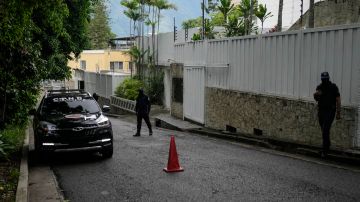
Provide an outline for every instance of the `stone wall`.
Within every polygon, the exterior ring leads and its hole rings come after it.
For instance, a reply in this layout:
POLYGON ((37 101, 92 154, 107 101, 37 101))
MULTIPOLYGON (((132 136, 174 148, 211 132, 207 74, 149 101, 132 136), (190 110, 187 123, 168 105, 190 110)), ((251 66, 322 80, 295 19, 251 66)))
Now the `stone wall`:
MULTIPOLYGON (((314 27, 321 27, 339 25, 356 23, 360 23, 360 0, 327 0, 329 1, 316 2, 314 9, 314 27)), ((307 27, 308 23, 309 11, 303 14, 303 24, 300 23, 300 19, 295 23, 291 27, 289 30, 297 30, 301 27, 307 27)))
MULTIPOLYGON (((309 102, 297 100, 291 100, 284 98, 274 97, 248 93, 212 88, 206 88, 205 111, 206 109, 205 124, 208 127, 221 130, 225 130, 227 125, 236 128, 237 132, 255 135, 253 130, 258 128, 257 133, 261 130, 264 136, 280 139, 293 142, 317 146, 321 146, 322 142, 321 133, 317 117, 317 106, 315 102, 309 102)), ((332 146, 340 148, 349 148, 353 147, 354 136, 356 133, 356 128, 357 112, 356 108, 343 107, 342 112, 342 120, 334 121, 331 133, 332 146)))
MULTIPOLYGON (((177 93, 184 93, 182 92, 176 92, 174 86, 174 84, 172 84, 171 87, 171 98, 172 96, 171 103, 171 109, 170 111, 172 116, 182 119, 183 119, 183 102, 176 102, 174 98, 174 94, 177 93)), ((174 63, 170 65, 170 72, 171 82, 173 82, 173 78, 182 78, 183 80, 183 64, 175 63, 174 63)))

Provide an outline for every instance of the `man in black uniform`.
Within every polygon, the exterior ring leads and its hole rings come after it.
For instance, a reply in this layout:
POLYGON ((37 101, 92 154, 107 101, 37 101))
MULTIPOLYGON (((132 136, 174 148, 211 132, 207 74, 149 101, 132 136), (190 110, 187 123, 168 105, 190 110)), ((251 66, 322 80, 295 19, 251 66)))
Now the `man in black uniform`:
POLYGON ((336 113, 336 119, 340 119, 341 102, 339 90, 336 84, 332 83, 329 76, 328 72, 322 72, 321 77, 322 83, 316 88, 316 92, 314 94, 314 98, 318 103, 318 113, 319 123, 322 131, 323 145, 323 151, 321 152, 321 156, 324 157, 326 156, 329 150, 331 144, 330 141, 330 129, 336 113))
POLYGON ((151 136, 153 132, 152 131, 151 122, 150 124, 149 116, 151 105, 148 96, 144 94, 143 90, 141 89, 139 89, 139 93, 137 98, 136 101, 136 105, 135 109, 137 116, 137 133, 134 135, 132 136, 140 136, 141 127, 142 123, 142 119, 144 119, 149 129, 149 135, 151 136))
POLYGON ((97 102, 99 97, 96 93, 93 93, 93 97, 97 102))

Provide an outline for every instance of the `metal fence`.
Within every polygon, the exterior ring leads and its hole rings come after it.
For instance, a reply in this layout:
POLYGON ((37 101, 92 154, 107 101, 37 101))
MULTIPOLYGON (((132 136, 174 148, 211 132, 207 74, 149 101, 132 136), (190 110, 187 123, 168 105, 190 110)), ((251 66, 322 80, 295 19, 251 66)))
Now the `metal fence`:
POLYGON ((347 106, 359 106, 360 99, 358 93, 360 78, 360 25, 352 25, 327 28, 304 30, 271 34, 204 41, 175 44, 174 60, 187 66, 206 66, 206 86, 271 95, 304 100, 313 100, 312 95, 320 81, 319 76, 322 71, 328 71, 331 76, 331 80, 337 84, 342 96, 342 103, 347 106))

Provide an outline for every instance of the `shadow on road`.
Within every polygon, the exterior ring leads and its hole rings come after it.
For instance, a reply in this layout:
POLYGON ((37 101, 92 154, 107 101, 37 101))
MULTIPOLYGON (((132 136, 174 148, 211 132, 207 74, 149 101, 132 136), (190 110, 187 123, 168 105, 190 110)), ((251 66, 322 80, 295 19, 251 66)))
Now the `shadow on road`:
POLYGON ((97 163, 101 161, 106 161, 106 159, 103 159, 101 155, 97 152, 77 152, 59 153, 43 154, 39 154, 33 150, 29 152, 29 166, 43 166, 64 165, 69 165, 88 164, 97 163))

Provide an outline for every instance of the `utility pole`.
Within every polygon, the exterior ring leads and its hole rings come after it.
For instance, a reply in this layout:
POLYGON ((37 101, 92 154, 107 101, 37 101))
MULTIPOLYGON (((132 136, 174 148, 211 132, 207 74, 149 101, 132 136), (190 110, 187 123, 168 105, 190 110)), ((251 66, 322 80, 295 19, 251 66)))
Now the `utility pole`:
POLYGON ((174 25, 174 42, 176 42, 177 38, 177 29, 175 20, 175 16, 173 19, 174 25))
POLYGON ((303 0, 301 0, 300 9, 301 14, 300 19, 300 29, 303 25, 303 0))
POLYGON ((314 28, 314 0, 310 0, 310 4, 309 15, 309 28, 314 28))
POLYGON ((277 30, 275 31, 281 32, 282 30, 282 20, 283 4, 283 0, 279 0, 279 4, 278 17, 277 30))
POLYGON ((202 3, 202 40, 206 39, 205 38, 205 0, 203 0, 202 3))

